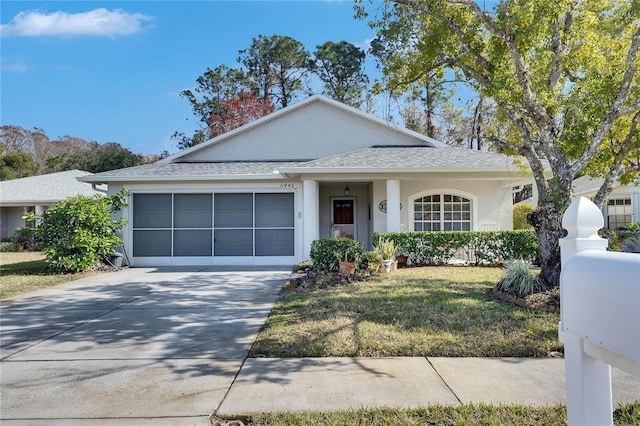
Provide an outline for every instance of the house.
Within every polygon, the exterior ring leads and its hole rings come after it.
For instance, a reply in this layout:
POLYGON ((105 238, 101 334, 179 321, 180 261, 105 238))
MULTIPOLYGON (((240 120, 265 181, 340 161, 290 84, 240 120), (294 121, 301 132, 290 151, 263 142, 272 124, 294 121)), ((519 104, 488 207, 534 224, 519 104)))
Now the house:
POLYGON ((72 170, 61 172, 28 177, 0 182, 0 238, 4 239, 13 235, 16 229, 25 226, 24 212, 35 212, 40 213, 44 211, 50 206, 71 196, 80 195, 92 196, 106 193, 106 187, 95 188, 92 184, 78 181, 77 178, 92 175, 88 172, 79 170, 72 170))
MULTIPOLYGON (((615 230, 625 228, 631 223, 640 222, 640 186, 631 184, 629 185, 617 185, 608 197, 603 206, 602 210, 605 221, 605 227, 610 230, 615 230)), ((574 180, 572 184, 572 190, 574 197, 584 196, 589 197, 595 196, 604 181, 602 178, 594 178, 587 176, 583 176, 574 180)))
POLYGON ((417 133, 396 127, 374 116, 319 95, 314 96, 155 163, 81 177, 83 182, 108 184, 110 194, 126 188, 130 194, 128 207, 121 212, 129 224, 123 235, 125 255, 132 266, 248 264, 253 265, 274 265, 293 264, 308 258, 311 242, 320 238, 343 237, 361 240, 370 249, 374 232, 413 230, 496 230, 512 228, 512 187, 532 182, 530 174, 512 158, 494 153, 454 148, 417 133))

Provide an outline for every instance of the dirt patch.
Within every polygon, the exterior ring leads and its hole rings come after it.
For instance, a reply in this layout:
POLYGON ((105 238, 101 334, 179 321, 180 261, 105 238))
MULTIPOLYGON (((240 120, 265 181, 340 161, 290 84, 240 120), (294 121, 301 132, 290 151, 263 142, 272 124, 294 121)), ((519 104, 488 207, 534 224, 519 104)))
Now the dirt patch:
POLYGON ((515 305, 534 310, 559 313, 560 311, 560 289, 556 288, 527 295, 518 295, 502 292, 494 288, 493 291, 494 296, 501 300, 515 305))
POLYGON ((342 274, 337 272, 327 273, 321 273, 310 270, 300 271, 287 281, 279 292, 279 296, 284 297, 294 293, 304 293, 319 289, 348 285, 354 282, 366 281, 366 277, 355 274, 342 274))

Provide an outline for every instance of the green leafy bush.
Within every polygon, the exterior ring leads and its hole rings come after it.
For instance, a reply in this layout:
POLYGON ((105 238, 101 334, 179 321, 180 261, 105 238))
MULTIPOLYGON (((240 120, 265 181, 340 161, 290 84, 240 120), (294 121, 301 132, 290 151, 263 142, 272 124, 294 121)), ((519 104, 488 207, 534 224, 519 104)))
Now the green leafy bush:
POLYGON ((118 221, 112 220, 112 215, 122 207, 126 205, 126 192, 122 191, 110 197, 100 196, 91 197, 83 196, 70 197, 63 201, 54 205, 42 215, 41 224, 37 229, 45 246, 44 251, 48 267, 55 272, 78 272, 86 270, 96 265, 99 259, 106 257, 115 252, 115 247, 122 244, 122 239, 116 234, 127 224, 123 217, 118 221))
POLYGON ((531 230, 519 230, 515 231, 424 232, 374 233, 374 242, 380 238, 392 240, 397 244, 397 254, 405 254, 412 265, 439 265, 446 264, 457 254, 465 257, 467 263, 475 265, 497 265, 507 260, 522 259, 533 261, 538 257, 538 246, 535 232, 531 230))
POLYGON ((339 266, 338 262, 338 258, 347 261, 356 261, 362 254, 364 250, 362 242, 357 241, 346 238, 333 238, 329 239, 314 240, 311 245, 310 256, 315 270, 322 272, 331 272, 338 271, 339 266))
POLYGON ((382 263, 383 258, 381 254, 376 251, 367 251, 361 255, 360 260, 359 269, 363 270, 370 274, 376 274, 379 270, 382 263))
POLYGON ((527 222, 527 215, 533 211, 533 205, 526 203, 518 203, 513 206, 513 230, 529 229, 533 229, 532 225, 527 222))
POLYGON ((497 286, 498 291, 519 295, 531 294, 537 291, 543 290, 545 287, 543 282, 531 272, 531 263, 525 260, 519 259, 509 261, 505 262, 505 272, 501 280, 497 286))
POLYGON ((37 242, 35 229, 27 227, 20 227, 15 230, 12 240, 15 243, 19 250, 33 250, 35 247, 37 242))
POLYGON ((11 241, 6 241, 1 243, 0 244, 0 252, 18 252, 19 248, 17 244, 11 241))

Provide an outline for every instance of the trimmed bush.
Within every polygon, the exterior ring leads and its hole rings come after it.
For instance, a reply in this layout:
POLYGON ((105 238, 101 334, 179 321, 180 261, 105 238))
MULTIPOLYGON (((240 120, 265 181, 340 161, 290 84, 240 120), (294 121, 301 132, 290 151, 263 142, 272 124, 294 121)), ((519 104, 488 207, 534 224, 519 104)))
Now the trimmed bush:
POLYGON ((504 265, 506 269, 502 279, 497 285, 497 289, 500 291, 517 295, 524 295, 531 294, 537 291, 543 290, 546 286, 531 272, 531 263, 525 260, 519 259, 508 261, 504 265))
POLYGON ((61 202, 54 205, 43 214, 42 223, 37 229, 45 245, 44 251, 47 265, 52 271, 66 273, 84 271, 96 265, 100 259, 111 255, 122 242, 117 232, 123 229, 126 223, 124 219, 113 221, 112 214, 126 204, 125 192, 121 192, 110 197, 100 196, 91 197, 83 196, 70 197, 61 202))
POLYGON ((338 271, 339 267, 338 258, 351 262, 356 262, 362 254, 364 250, 362 242, 357 241, 345 238, 332 238, 312 241, 310 255, 315 270, 322 272, 333 272, 338 271))
POLYGON ((397 254, 405 254, 412 265, 441 265, 449 263, 456 255, 470 265, 498 265, 508 260, 519 259, 534 261, 538 256, 538 246, 535 232, 531 230, 519 230, 517 231, 481 231, 419 232, 381 233, 374 233, 373 240, 377 241, 380 237, 394 241, 398 247, 397 254))

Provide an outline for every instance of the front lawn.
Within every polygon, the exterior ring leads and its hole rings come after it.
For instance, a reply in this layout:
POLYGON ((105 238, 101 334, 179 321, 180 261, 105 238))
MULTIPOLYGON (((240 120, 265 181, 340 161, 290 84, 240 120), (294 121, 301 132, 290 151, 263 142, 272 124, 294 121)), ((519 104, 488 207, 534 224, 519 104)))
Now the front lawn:
POLYGON ((363 282, 295 294, 279 299, 251 349, 250 356, 287 357, 366 356, 376 357, 395 356, 482 357, 546 357, 563 349, 557 337, 558 314, 528 310, 497 300, 490 292, 500 278, 503 269, 472 267, 426 267, 404 269, 363 282))
POLYGON ((40 252, 0 252, 0 300, 15 296, 24 293, 78 279, 92 273, 68 274, 51 274, 47 272, 44 255, 40 252))

